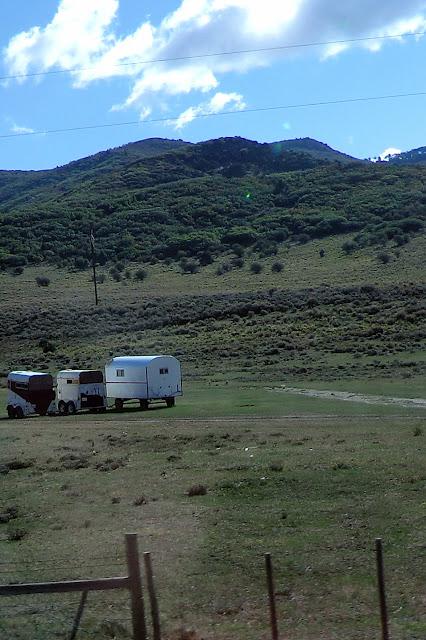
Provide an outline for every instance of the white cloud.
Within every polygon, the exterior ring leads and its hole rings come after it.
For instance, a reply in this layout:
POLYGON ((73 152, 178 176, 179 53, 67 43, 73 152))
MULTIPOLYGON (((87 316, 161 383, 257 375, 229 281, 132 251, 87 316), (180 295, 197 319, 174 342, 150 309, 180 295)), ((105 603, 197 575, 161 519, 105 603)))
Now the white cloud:
POLYGON ((198 109, 202 109, 199 107, 194 107, 192 106, 187 109, 181 113, 177 119, 173 121, 169 121, 169 124, 173 125, 176 130, 180 130, 185 126, 191 122, 199 113, 198 109))
POLYGON ((379 155, 380 160, 385 161, 389 160, 392 156, 397 155, 401 153, 401 149, 400 149, 393 147, 388 147, 380 154, 379 155))
POLYGON ((139 116, 141 120, 143 120, 149 117, 152 112, 152 109, 149 107, 143 107, 140 112, 139 116))
POLYGON ((246 106, 241 95, 234 92, 230 93, 217 92, 211 99, 208 104, 209 111, 213 113, 217 113, 221 111, 226 107, 232 107, 233 110, 243 110, 246 106))
POLYGON ((10 130, 14 133, 21 134, 27 134, 34 133, 34 129, 28 127, 22 126, 20 126, 14 123, 12 125, 10 130))
POLYGON ((150 24, 145 22, 132 34, 126 37, 114 40, 113 44, 93 60, 90 67, 78 73, 78 82, 82 85, 87 84, 97 79, 108 78, 115 74, 134 76, 140 73, 144 65, 131 63, 136 60, 143 60, 144 56, 149 57, 149 52, 153 45, 155 34, 155 28, 150 24))
POLYGON ((243 99, 243 96, 234 92, 230 93, 217 92, 209 101, 200 104, 196 107, 192 106, 182 112, 178 118, 172 123, 176 130, 180 130, 195 118, 200 116, 220 113, 226 109, 226 111, 239 111, 245 109, 246 105, 243 99))
MULTIPOLYGON (((410 33, 426 29, 426 0, 348 0, 341 2, 334 0, 214 0, 181 0, 176 9, 156 25, 146 19, 139 24, 133 33, 123 36, 113 30, 120 0, 60 0, 56 14, 46 27, 35 26, 12 37, 5 51, 5 60, 11 74, 24 74, 29 72, 80 67, 85 69, 73 72, 74 86, 83 86, 97 80, 118 76, 128 77, 130 84, 129 96, 117 108, 136 108, 142 113, 156 104, 156 98, 161 105, 165 97, 193 92, 206 93, 218 89, 221 77, 227 73, 243 73, 255 68, 274 64, 286 57, 302 55, 307 49, 290 49, 231 55, 195 58, 201 53, 280 47, 284 44, 321 42, 410 33), (159 60, 154 63, 142 64, 150 60, 159 60), (138 59, 140 64, 131 64, 138 59), (176 58, 192 57, 186 60, 176 58)), ((308 49, 322 59, 337 55, 354 45, 376 51, 389 41, 372 40, 367 42, 338 44, 308 49)))
POLYGON ((213 89, 217 86, 218 82, 206 65, 198 64, 193 65, 180 68, 165 69, 162 71, 151 69, 147 70, 140 79, 135 82, 131 93, 125 103, 125 106, 130 106, 138 102, 138 100, 147 94, 160 92, 172 95, 185 94, 194 90, 198 90, 205 93, 213 89))
POLYGON ((5 60, 11 74, 26 74, 32 70, 43 71, 58 67, 64 69, 91 64, 93 56, 97 56, 107 50, 112 44, 112 36, 107 32, 119 7, 119 0, 61 0, 56 13, 52 20, 46 27, 34 26, 28 31, 19 33, 10 40, 5 52, 5 60))

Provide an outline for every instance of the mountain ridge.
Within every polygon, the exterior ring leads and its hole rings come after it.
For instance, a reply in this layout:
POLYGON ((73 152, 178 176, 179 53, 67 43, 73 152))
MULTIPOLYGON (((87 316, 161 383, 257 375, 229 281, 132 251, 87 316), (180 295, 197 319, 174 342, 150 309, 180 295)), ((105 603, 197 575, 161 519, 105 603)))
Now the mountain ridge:
POLYGON ((299 151, 304 152, 319 158, 326 159, 331 161, 336 160, 343 162, 366 162, 364 161, 337 150, 331 147, 327 144, 309 137, 302 137, 270 143, 273 146, 281 146, 283 149, 291 151, 299 151))
MULTIPOLYGON (((262 142, 238 136, 231 136, 199 141, 194 143, 180 139, 175 139, 155 137, 132 141, 119 146, 99 151, 58 166, 45 169, 28 170, 22 169, 0 169, 0 179, 6 175, 12 178, 42 176, 50 175, 61 176, 64 171, 87 170, 94 169, 98 172, 109 166, 108 160, 113 160, 113 164, 116 168, 143 159, 157 156, 191 147, 202 147, 221 140, 231 140, 269 147, 278 154, 284 151, 302 153, 314 158, 328 161, 368 163, 374 161, 355 157, 340 151, 323 142, 310 137, 291 138, 269 142, 262 142)), ((389 164, 426 164, 426 145, 390 156, 385 162, 389 164)))
POLYGON ((33 172, 0 172, 0 268, 6 269, 45 262, 77 269, 87 268, 90 256, 89 233, 93 227, 97 237, 97 258, 102 263, 134 261, 142 262, 189 259, 195 261, 191 268, 198 268, 236 247, 238 252, 253 252, 260 256, 272 255, 280 243, 307 242, 312 239, 353 232, 357 234, 348 251, 367 244, 382 246, 395 241, 400 245, 423 229, 425 213, 423 205, 426 175, 422 166, 403 166, 359 161, 334 150, 324 143, 308 138, 272 143, 260 143, 239 137, 225 137, 193 144, 179 140, 147 139, 97 154, 49 171, 33 172))
POLYGON ((243 137, 235 136, 205 140, 194 143, 180 139, 172 139, 155 137, 132 141, 119 146, 106 149, 52 168, 32 170, 10 169, 0 169, 0 175, 4 173, 13 174, 44 174, 51 171, 59 173, 65 169, 72 169, 81 167, 89 168, 94 164, 103 165, 102 161, 114 156, 134 160, 138 158, 154 157, 158 155, 186 147, 201 146, 215 141, 224 139, 245 141, 259 145, 277 146, 289 151, 298 151, 317 156, 322 151, 324 155, 334 155, 336 159, 355 161, 361 162, 361 160, 332 148, 327 144, 308 137, 290 139, 263 143, 243 137))

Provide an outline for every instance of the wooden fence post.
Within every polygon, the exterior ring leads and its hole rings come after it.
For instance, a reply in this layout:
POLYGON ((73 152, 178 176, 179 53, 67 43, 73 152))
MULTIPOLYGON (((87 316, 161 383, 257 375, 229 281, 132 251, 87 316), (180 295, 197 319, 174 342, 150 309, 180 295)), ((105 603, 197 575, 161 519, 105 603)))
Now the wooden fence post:
POLYGON ((153 640, 161 640, 161 633, 159 612, 157 599, 156 595, 151 562, 151 557, 149 552, 144 552, 144 557, 145 571, 150 601, 151 611, 153 630, 153 640))
POLYGON ((267 582, 269 601, 270 616, 271 632, 272 640, 278 640, 278 632, 276 611, 275 600, 275 593, 274 588, 271 555, 270 553, 265 553, 265 564, 266 568, 267 582))
POLYGON ((383 556, 382 539, 377 538, 375 542, 376 550, 376 561, 377 569, 378 587, 380 607, 382 634, 382 640, 389 640, 388 620, 386 600, 384 569, 383 556))
POLYGON ((145 618, 143 597, 138 548, 137 538, 137 534, 126 534, 126 552, 130 593, 131 597, 133 636, 134 640, 146 640, 147 636, 145 618))

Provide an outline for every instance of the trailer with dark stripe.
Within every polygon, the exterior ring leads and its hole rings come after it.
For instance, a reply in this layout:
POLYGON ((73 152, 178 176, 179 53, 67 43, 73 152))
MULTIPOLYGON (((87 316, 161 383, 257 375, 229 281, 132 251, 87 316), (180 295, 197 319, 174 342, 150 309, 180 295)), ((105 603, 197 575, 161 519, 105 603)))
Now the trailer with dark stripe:
POLYGON ((44 415, 56 409, 55 402, 55 394, 53 378, 50 374, 30 371, 13 371, 9 373, 7 380, 8 389, 7 404, 7 413, 10 418, 22 418, 26 416, 37 414, 44 415))

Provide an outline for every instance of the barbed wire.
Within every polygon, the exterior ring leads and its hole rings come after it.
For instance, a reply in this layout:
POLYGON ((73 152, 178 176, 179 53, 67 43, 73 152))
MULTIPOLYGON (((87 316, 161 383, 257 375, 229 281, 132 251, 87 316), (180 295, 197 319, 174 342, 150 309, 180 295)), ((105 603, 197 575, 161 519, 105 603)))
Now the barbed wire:
MULTIPOLYGON (((69 559, 69 558, 62 556, 56 558, 52 560, 41 559, 21 560, 0 561, 0 566, 14 564, 24 565, 43 564, 43 565, 50 564, 56 564, 59 562, 64 562, 68 564, 78 562, 69 559)), ((94 561, 100 560, 105 561, 113 560, 114 561, 124 561, 124 559, 119 556, 101 555, 103 556, 91 556, 89 560, 94 561)), ((80 561, 85 562, 84 557, 80 561)))

